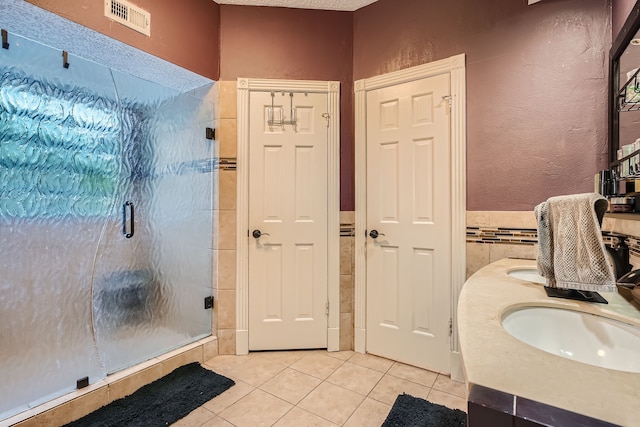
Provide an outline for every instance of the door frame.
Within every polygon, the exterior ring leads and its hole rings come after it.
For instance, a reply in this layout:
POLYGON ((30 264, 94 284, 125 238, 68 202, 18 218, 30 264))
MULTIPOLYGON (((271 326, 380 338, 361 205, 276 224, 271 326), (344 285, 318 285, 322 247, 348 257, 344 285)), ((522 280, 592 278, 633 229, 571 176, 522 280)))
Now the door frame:
POLYGON ((354 85, 355 98, 355 272, 354 319, 355 352, 366 353, 366 238, 365 234, 367 214, 366 125, 366 96, 369 91, 422 79, 446 73, 450 74, 450 102, 451 112, 450 131, 451 215, 451 305, 452 333, 450 341, 451 363, 451 375, 453 379, 464 379, 458 341, 457 322, 457 309, 458 297, 466 278, 466 75, 465 54, 460 54, 445 59, 382 75, 356 81, 354 85))
POLYGON ((249 225, 249 118, 250 110, 249 99, 251 91, 285 91, 326 93, 328 98, 327 107, 329 115, 327 146, 327 183, 328 187, 327 202, 327 290, 328 302, 327 337, 328 351, 338 351, 340 331, 340 272, 339 268, 340 254, 340 223, 339 219, 340 211, 340 82, 333 81, 282 80, 266 79, 237 78, 237 200, 236 237, 237 252, 236 259, 236 355, 243 355, 249 353, 249 293, 248 282, 249 264, 248 260, 249 244, 248 235, 249 225))

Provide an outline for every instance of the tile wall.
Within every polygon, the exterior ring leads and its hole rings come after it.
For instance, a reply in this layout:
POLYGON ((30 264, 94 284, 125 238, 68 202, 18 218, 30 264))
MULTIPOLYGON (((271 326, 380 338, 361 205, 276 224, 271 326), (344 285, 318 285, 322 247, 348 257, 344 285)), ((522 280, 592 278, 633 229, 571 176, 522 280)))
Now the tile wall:
POLYGON ((219 81, 219 115, 218 132, 220 165, 219 174, 218 269, 218 301, 217 305, 219 354, 235 354, 236 304, 236 210, 237 202, 236 197, 237 179, 236 168, 237 150, 237 100, 236 81, 219 81))
POLYGON ((355 242, 355 212, 351 211, 342 211, 340 214, 340 345, 340 350, 354 350, 354 288, 355 284, 354 275, 355 252, 354 248, 355 242))
POLYGON ((468 211, 466 216, 467 228, 466 257, 466 273, 467 278, 484 266, 503 258, 508 257, 535 259, 537 255, 537 223, 533 211, 524 212, 512 211, 468 211))
POLYGON ((628 219, 629 216, 611 214, 605 216, 602 227, 605 243, 618 239, 623 239, 628 246, 630 251, 630 263, 636 268, 640 268, 640 214, 638 219, 628 219))
MULTIPOLYGON (((538 249, 537 244, 537 224, 533 211, 467 211, 466 245, 467 257, 467 278, 484 266, 505 257, 536 259, 538 249)), ((604 240, 606 244, 616 244, 618 239, 623 239, 630 248, 630 263, 636 268, 640 268, 640 214, 638 219, 606 214, 602 226, 604 240)))

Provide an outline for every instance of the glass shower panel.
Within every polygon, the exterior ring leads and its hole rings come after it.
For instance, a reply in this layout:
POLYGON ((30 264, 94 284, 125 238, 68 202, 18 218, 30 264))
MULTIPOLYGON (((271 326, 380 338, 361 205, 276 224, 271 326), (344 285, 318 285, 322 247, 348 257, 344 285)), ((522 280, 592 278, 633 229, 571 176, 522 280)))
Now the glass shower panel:
POLYGON ((213 128, 213 107, 211 103, 187 94, 183 94, 166 102, 158 109, 152 120, 150 136, 156 141, 156 160, 153 173, 154 191, 152 214, 150 224, 153 234, 153 245, 152 262, 161 268, 161 276, 166 282, 169 297, 165 312, 167 320, 180 335, 187 338, 182 344, 211 334, 212 310, 204 308, 204 298, 212 295, 213 235, 213 190, 216 186, 217 168, 214 159, 214 141, 205 137, 207 128, 213 128))
POLYGON ((87 376, 92 384, 107 375, 99 360, 92 328, 91 292, 92 274, 100 236, 117 191, 121 158, 119 140, 122 129, 123 109, 114 101, 115 94, 109 69, 69 55, 70 68, 64 68, 60 51, 12 34, 10 49, 0 49, 0 376, 0 420, 73 390, 77 380, 87 376))
POLYGON ((213 107, 209 102, 186 95, 175 95, 162 101, 157 93, 167 93, 166 88, 158 87, 154 91, 151 83, 113 73, 120 97, 136 97, 135 132, 124 148, 124 169, 128 177, 107 223, 97 259, 93 295, 95 328, 101 359, 109 373, 120 370, 211 334, 211 310, 204 310, 204 297, 212 293, 212 226, 213 142, 205 139, 205 127, 212 127, 213 107))

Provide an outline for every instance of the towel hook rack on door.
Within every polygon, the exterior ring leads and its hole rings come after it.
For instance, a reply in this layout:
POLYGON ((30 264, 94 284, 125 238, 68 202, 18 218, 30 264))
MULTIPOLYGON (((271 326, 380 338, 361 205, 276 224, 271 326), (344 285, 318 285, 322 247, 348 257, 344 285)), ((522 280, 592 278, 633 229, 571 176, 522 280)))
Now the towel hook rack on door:
MULTIPOLYGON (((290 102, 290 120, 284 120, 284 113, 281 108, 280 120, 275 120, 274 117, 275 103, 274 105, 275 93, 273 90, 271 93, 271 107, 269 108, 268 119, 268 124, 270 129, 274 126, 278 126, 283 127, 286 125, 292 125, 295 132, 296 130, 297 120, 296 115, 296 111, 293 106, 293 102, 294 92, 289 92, 290 102)), ((285 92, 283 90, 282 95, 284 96, 285 92)))

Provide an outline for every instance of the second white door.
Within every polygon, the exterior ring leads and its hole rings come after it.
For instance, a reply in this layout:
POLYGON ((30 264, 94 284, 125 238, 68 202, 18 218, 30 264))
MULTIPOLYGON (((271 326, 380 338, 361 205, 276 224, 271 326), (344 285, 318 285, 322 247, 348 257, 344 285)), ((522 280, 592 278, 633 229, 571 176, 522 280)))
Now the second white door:
POLYGON ((424 368, 448 373, 450 369, 450 339, 449 332, 451 292, 451 222, 449 115, 449 73, 367 92, 366 102, 367 114, 367 234, 367 296, 366 347, 368 352, 424 368))
POLYGON ((272 350, 318 348, 327 348, 327 122, 323 115, 327 110, 327 94, 278 92, 250 92, 249 219, 249 350, 272 350), (293 117, 297 123, 289 124, 293 117))

